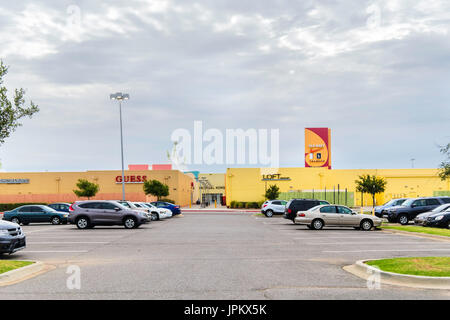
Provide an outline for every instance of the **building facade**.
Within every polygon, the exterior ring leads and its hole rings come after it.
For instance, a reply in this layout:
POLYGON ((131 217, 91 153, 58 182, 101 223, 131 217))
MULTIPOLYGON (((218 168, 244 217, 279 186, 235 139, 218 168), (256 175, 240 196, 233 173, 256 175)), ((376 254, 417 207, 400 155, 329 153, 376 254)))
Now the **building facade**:
MULTIPOLYGON (((58 202, 72 202, 80 199, 73 192, 79 179, 84 179, 99 184, 100 188, 99 193, 92 199, 107 200, 117 200, 122 199, 122 178, 120 169, 111 171, 60 172, 4 172, 0 173, 0 203, 16 203, 39 202, 45 203, 58 202)), ((126 170, 124 175, 125 177, 125 185, 126 199, 132 201, 152 201, 156 198, 152 196, 146 196, 143 190, 143 185, 145 180, 157 180, 169 186, 169 198, 173 200, 178 204, 182 206, 189 205, 193 180, 192 176, 187 175, 177 170, 126 170)))
POLYGON ((381 204, 393 198, 446 195, 450 195, 450 180, 443 181, 439 178, 437 169, 361 169, 341 170, 322 168, 280 168, 271 170, 264 168, 229 168, 226 174, 226 200, 228 207, 232 201, 247 202, 260 201, 264 200, 265 190, 271 185, 277 185, 281 190, 280 198, 288 200, 292 198, 312 198, 323 199, 333 203, 339 203, 351 206, 368 206, 373 204, 372 197, 368 194, 363 195, 355 190, 355 181, 361 175, 368 174, 386 178, 387 183, 385 192, 376 196, 376 205, 381 204))

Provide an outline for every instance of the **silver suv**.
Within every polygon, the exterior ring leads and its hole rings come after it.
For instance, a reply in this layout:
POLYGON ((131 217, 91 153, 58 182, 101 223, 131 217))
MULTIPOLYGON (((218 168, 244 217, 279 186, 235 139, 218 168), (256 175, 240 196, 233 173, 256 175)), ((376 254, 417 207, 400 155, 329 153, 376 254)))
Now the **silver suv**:
POLYGON ((69 215, 68 219, 70 223, 75 224, 80 229, 85 229, 92 228, 97 225, 122 225, 128 229, 138 228, 141 224, 149 222, 150 220, 145 212, 141 212, 129 209, 115 201, 110 201, 92 200, 90 201, 77 201, 70 206, 69 211, 69 215))

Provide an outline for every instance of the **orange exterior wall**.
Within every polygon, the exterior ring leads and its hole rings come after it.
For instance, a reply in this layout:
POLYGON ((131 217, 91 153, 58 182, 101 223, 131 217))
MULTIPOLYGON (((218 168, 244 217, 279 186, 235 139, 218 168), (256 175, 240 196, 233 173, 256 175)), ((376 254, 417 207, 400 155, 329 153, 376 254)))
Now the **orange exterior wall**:
MULTIPOLYGON (((14 173, 10 172, 0 173, 0 179, 28 179, 31 181, 27 184, 0 184, 0 203, 16 203, 39 202, 45 203, 58 202, 71 202, 84 199, 78 198, 73 192, 76 187, 77 179, 84 179, 99 184, 100 188, 99 193, 91 199, 106 200, 117 200, 122 198, 122 187, 121 183, 116 183, 116 177, 121 175, 121 171, 96 171, 74 172, 20 172, 14 173)), ((124 176, 146 176, 148 180, 157 180, 168 185, 170 194, 167 198, 174 200, 179 205, 184 206, 189 205, 192 178, 189 176, 177 170, 164 170, 154 171, 150 170, 136 171, 132 171, 126 170, 124 176)), ((125 184, 126 199, 132 201, 152 201, 156 198, 152 196, 146 196, 143 190, 143 183, 125 184)))

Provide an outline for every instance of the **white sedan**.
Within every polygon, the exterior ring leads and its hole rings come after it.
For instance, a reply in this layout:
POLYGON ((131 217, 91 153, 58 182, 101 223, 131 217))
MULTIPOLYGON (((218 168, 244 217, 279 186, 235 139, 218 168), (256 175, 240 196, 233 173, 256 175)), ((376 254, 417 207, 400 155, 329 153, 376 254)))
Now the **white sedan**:
POLYGON ((147 203, 141 202, 140 204, 145 206, 149 208, 151 213, 151 219, 153 220, 157 220, 164 219, 172 217, 172 211, 168 209, 164 208, 159 208, 151 204, 152 203, 147 203))

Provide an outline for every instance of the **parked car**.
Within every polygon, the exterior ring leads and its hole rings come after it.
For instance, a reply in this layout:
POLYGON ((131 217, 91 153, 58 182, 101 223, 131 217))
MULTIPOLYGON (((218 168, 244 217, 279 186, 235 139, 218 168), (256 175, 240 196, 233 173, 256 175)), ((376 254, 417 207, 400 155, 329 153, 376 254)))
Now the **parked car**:
POLYGON ((134 210, 140 212, 145 212, 148 218, 151 219, 150 211, 149 211, 147 207, 144 207, 140 205, 135 203, 136 202, 117 200, 113 200, 115 201, 129 209, 134 210))
POLYGON ((4 212, 3 219, 18 224, 28 225, 30 223, 36 223, 49 222, 54 225, 63 224, 67 224, 68 218, 68 213, 64 212, 60 212, 53 209, 47 206, 43 205, 24 205, 9 211, 4 212))
POLYGON ((181 213, 180 206, 172 204, 172 203, 161 201, 154 201, 156 202, 151 202, 151 204, 159 208, 165 208, 171 210, 173 215, 176 215, 181 213))
POLYGON ((432 227, 449 228, 450 230, 450 211, 444 211, 446 212, 442 212, 435 214, 434 214, 428 217, 426 223, 425 221, 424 226, 432 227))
POLYGON ((329 204, 329 202, 323 200, 307 199, 292 199, 286 204, 285 209, 284 218, 292 220, 295 223, 294 219, 296 218, 298 210, 299 211, 305 211, 316 206, 321 205, 329 204))
POLYGON ((262 204, 261 211, 267 217, 271 217, 275 214, 282 214, 285 212, 285 208, 287 203, 287 201, 283 200, 267 200, 262 204))
POLYGON ((122 225, 128 229, 136 228, 145 223, 150 221, 146 213, 142 211, 138 211, 130 209, 115 201, 97 200, 91 200, 89 201, 77 201, 71 205, 69 215, 69 222, 76 225, 79 229, 92 228, 97 225, 104 225, 108 226, 115 225, 122 225))
POLYGON ((172 211, 168 209, 164 208, 158 208, 150 203, 140 203, 145 206, 146 206, 150 209, 151 219, 153 220, 157 220, 164 219, 172 217, 172 211))
POLYGON ((446 203, 450 203, 450 197, 424 197, 420 198, 407 199, 402 205, 392 207, 387 210, 388 218, 387 216, 389 222, 397 222, 406 225, 409 221, 413 220, 418 215, 425 212, 430 211, 439 206, 446 203))
POLYGON ((380 218, 381 218, 385 215, 387 215, 387 209, 392 207, 402 205, 402 203, 408 198, 402 198, 398 199, 392 199, 384 204, 380 206, 376 206, 375 209, 375 215, 380 218))
POLYGON ((62 212, 69 212, 69 209, 71 204, 69 203, 51 203, 53 204, 49 204, 48 207, 52 208, 57 211, 62 212))
POLYGON ((0 221, 0 255, 6 253, 11 254, 17 251, 24 249, 26 246, 26 237, 21 228, 18 224, 6 221, 0 221))
POLYGON ((434 215, 438 213, 447 211, 450 207, 450 203, 446 204, 444 204, 437 207, 430 211, 425 212, 418 215, 416 217, 413 222, 417 225, 422 225, 426 222, 428 217, 434 215))
POLYGON ((353 211, 348 207, 340 205, 319 205, 305 211, 298 211, 295 220, 295 224, 305 225, 310 229, 319 230, 326 226, 354 227, 356 229, 361 229, 365 231, 369 231, 374 227, 379 227, 382 223, 382 219, 375 216, 364 214, 359 214, 353 211))

